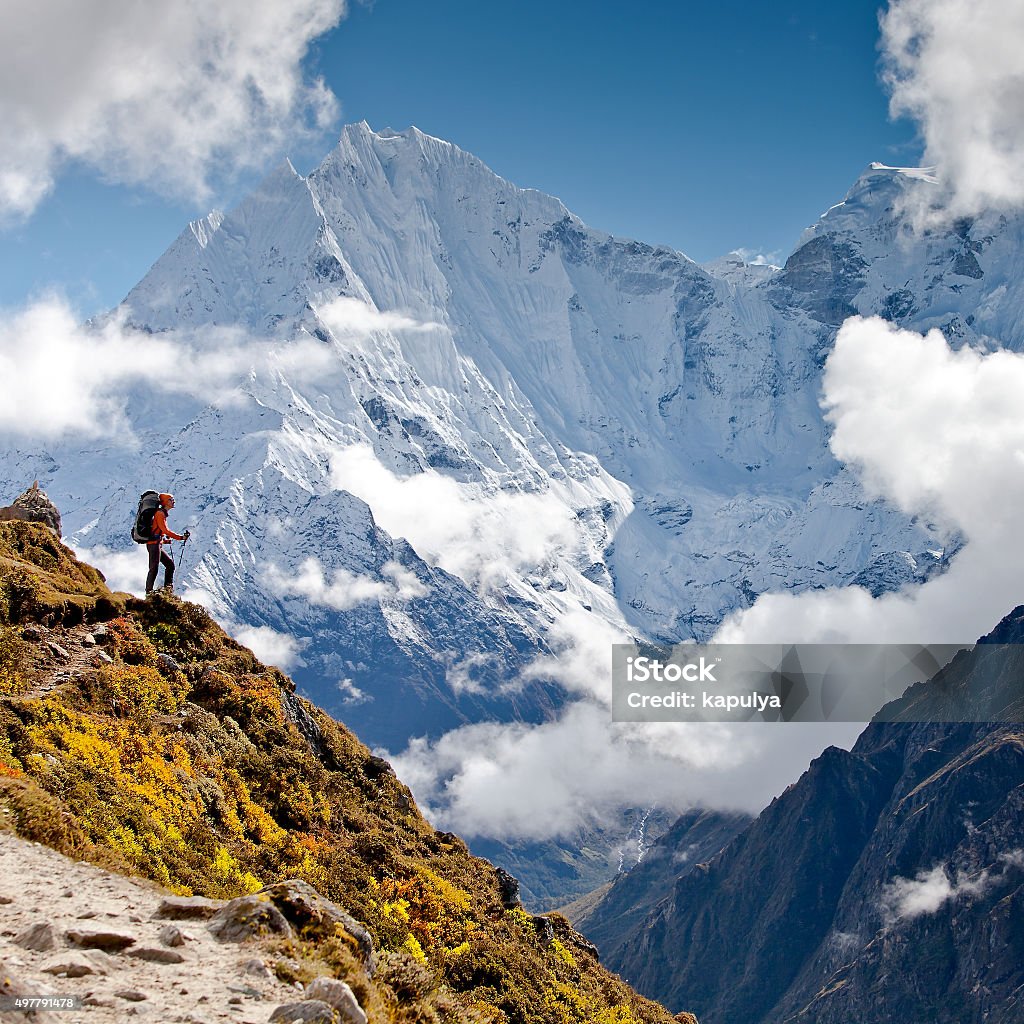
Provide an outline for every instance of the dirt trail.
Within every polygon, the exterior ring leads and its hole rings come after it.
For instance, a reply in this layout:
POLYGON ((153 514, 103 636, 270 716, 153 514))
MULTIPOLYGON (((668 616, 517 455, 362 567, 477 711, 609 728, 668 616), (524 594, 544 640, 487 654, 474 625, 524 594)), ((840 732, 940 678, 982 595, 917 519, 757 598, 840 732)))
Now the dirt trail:
POLYGON ((112 659, 104 650, 104 642, 106 638, 106 626, 45 627, 32 625, 23 630, 24 638, 32 644, 32 657, 35 677, 31 688, 20 696, 24 698, 39 698, 45 696, 63 683, 76 678, 112 659))
POLYGON ((276 1006, 303 998, 299 991, 275 978, 262 962, 259 942, 241 945, 219 943, 208 931, 204 921, 154 919, 155 912, 167 894, 149 882, 133 880, 66 857, 47 848, 0 831, 0 960, 4 973, 24 994, 80 996, 88 1003, 80 1009, 33 1016, 0 1010, 0 1021, 51 1021, 62 1024, 113 1024, 137 1017, 161 1023, 170 1022, 264 1024, 276 1006), (67 932, 107 932, 135 940, 123 952, 100 953, 80 948, 67 937, 67 932), (43 945, 53 942, 53 948, 35 951, 18 943, 34 925, 43 945), (181 955, 182 963, 164 963, 138 957, 140 953, 152 957, 181 955), (75 978, 45 970, 65 965, 72 974, 89 969, 90 973, 75 978), (180 932, 184 942, 177 946, 168 945, 169 925, 180 932))

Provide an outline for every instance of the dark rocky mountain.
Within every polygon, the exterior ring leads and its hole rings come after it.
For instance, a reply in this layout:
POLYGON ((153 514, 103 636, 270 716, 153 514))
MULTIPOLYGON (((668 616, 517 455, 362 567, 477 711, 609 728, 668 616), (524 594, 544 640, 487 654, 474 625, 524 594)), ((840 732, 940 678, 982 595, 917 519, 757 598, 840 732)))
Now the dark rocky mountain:
MULTIPOLYGON (((884 1021, 1016 1024, 1024 1017, 1024 727, 1020 724, 1024 685, 1024 629, 1024 605, 1013 612, 971 652, 962 653, 931 681, 915 686, 871 723, 850 752, 831 747, 812 763, 807 772, 711 860, 675 873, 672 881, 650 874, 662 900, 639 920, 628 908, 653 897, 633 892, 644 876, 637 872, 615 882, 596 909, 576 922, 601 948, 604 961, 642 991, 672 1007, 685 1003, 706 1024, 841 1024, 884 1021), (968 707, 973 722, 947 721, 968 707)), ((683 844, 694 826, 684 820, 674 831, 683 844)))
POLYGON ((654 911, 666 892, 670 890, 676 879, 689 872, 700 869, 754 820, 750 815, 709 810, 697 808, 684 814, 644 852, 642 860, 600 890, 595 899, 580 899, 564 908, 565 914, 575 926, 597 944, 604 957, 615 957, 634 928, 641 925, 654 911))

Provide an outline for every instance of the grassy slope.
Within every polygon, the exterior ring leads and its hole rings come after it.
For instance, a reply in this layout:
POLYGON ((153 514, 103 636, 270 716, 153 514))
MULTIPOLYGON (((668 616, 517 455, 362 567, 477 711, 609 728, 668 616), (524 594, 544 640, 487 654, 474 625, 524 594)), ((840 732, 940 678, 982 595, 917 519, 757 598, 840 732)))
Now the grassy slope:
POLYGON ((230 639, 200 607, 158 595, 144 602, 108 591, 99 573, 80 562, 41 525, 0 522, 0 819, 23 835, 118 870, 148 877, 178 892, 222 897, 239 895, 284 878, 302 877, 369 927, 382 956, 374 979, 367 978, 343 935, 285 943, 281 963, 300 973, 333 972, 352 983, 373 1020, 537 1022, 624 1024, 670 1020, 669 1014, 600 967, 586 944, 557 914, 542 920, 503 906, 496 874, 488 862, 472 857, 457 836, 437 832, 422 818, 407 788, 345 728, 296 695, 291 680, 230 639), (75 640, 69 627, 106 620, 114 642, 105 648, 113 658, 44 693, 39 684, 54 675, 44 644, 23 639, 26 624, 46 624, 57 642, 75 640))

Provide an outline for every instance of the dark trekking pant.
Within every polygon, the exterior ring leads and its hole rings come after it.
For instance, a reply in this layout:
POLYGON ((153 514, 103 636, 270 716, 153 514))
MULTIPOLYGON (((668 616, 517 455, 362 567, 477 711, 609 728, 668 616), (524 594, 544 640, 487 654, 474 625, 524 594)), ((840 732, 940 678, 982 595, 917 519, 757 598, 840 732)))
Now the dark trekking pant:
POLYGON ((149 567, 145 590, 148 595, 153 589, 160 564, 164 565, 164 587, 169 589, 173 586, 174 562, 170 555, 157 543, 148 543, 147 547, 149 558, 149 567))

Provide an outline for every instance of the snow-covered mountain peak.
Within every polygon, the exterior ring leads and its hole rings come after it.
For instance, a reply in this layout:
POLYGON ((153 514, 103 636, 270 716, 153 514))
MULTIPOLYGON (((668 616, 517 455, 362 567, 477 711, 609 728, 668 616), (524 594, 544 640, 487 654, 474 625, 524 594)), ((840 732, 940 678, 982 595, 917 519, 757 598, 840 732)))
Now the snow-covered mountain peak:
POLYGON ((758 284, 768 280, 779 271, 781 267, 760 258, 751 262, 741 251, 733 251, 725 255, 701 264, 701 268, 714 277, 724 280, 737 287, 745 287, 758 284))
POLYGON ((955 344, 1024 348, 1024 298, 1016 284, 1020 262, 1024 255, 1024 220, 1018 212, 991 210, 973 217, 955 217, 944 213, 945 193, 932 168, 902 168, 873 163, 859 175, 843 201, 830 208, 803 235, 781 274, 767 284, 778 306, 797 304, 820 322, 834 327, 852 314, 875 315, 920 330, 938 328, 955 344))
POLYGON ((856 179, 843 200, 826 210, 815 223, 807 228, 797 242, 796 249, 800 248, 813 238, 829 232, 856 231, 882 219, 895 219, 900 212, 908 191, 918 191, 936 186, 936 180, 927 169, 890 167, 873 161, 856 179))
MULTIPOLYGON (((724 615, 783 583, 794 591, 866 578, 879 588, 908 582, 888 569, 902 553, 942 549, 943 539, 865 495, 832 459, 819 403, 821 365, 841 317, 902 288, 910 267, 891 262, 892 199, 914 176, 880 167, 868 170, 781 271, 730 256, 703 269, 680 253, 590 229, 553 196, 515 186, 459 147, 416 130, 374 132, 365 122, 347 127, 323 162, 305 178, 285 163, 234 209, 191 224, 126 298, 131 322, 152 331, 239 327, 255 341, 302 339, 330 362, 317 378, 281 369, 249 375, 230 408, 164 401, 160 429, 140 438, 139 488, 124 482, 125 466, 75 457, 74 482, 61 486, 67 452, 42 467, 32 452, 10 457, 10 474, 30 466, 66 509, 67 528, 93 545, 121 546, 120 506, 156 476, 197 513, 192 581, 238 622, 302 638, 303 679, 335 711, 351 695, 408 686, 417 694, 408 718, 388 729, 416 728, 416 708, 435 701, 446 708, 432 723, 474 718, 477 697, 552 648, 576 650, 579 617, 603 637, 622 630, 664 639, 707 638, 724 615)), ((343 710, 369 724, 371 741, 384 742, 385 700, 343 710)), ((545 695, 536 693, 513 709, 494 696, 493 713, 543 717, 545 695)), ((886 308, 913 318, 919 297, 900 294, 886 308)))
POLYGON ((425 199, 437 214, 445 208, 450 215, 467 222, 476 216, 491 224, 479 223, 479 230, 500 229, 510 218, 512 204, 533 216, 551 222, 566 217, 583 227, 559 199, 534 189, 521 188, 503 178, 474 155, 452 143, 429 135, 414 127, 398 132, 391 129, 375 132, 365 121, 345 127, 337 145, 309 176, 321 193, 345 192, 353 185, 363 188, 385 188, 405 203, 425 199))

